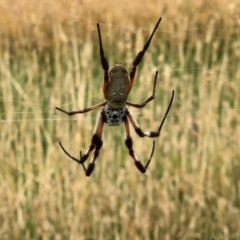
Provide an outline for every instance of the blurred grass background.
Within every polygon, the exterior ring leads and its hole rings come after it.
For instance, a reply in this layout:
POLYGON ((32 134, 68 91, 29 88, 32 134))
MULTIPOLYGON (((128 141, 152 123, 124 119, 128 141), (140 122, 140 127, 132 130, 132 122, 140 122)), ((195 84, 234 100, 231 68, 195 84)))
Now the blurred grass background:
MULTIPOLYGON (((240 30, 240 2, 235 0, 191 1, 126 1, 54 0, 49 1, 9 0, 0 0, 0 151, 0 239, 175 239, 240 239, 240 86, 240 30), (98 111, 69 118, 62 113, 54 111, 56 106, 69 110, 77 110, 97 103, 103 100, 102 90, 103 74, 100 64, 96 24, 100 22, 105 53, 111 65, 119 61, 130 70, 133 59, 141 48, 161 15, 163 19, 143 60, 139 67, 129 100, 139 103, 150 97, 155 70, 159 71, 156 99, 141 110, 130 108, 143 130, 156 130, 168 105, 172 89, 176 91, 174 102, 161 134, 156 140, 156 147, 152 162, 146 174, 142 175, 135 167, 124 145, 123 127, 104 127, 104 143, 91 178, 86 178, 82 168, 65 156, 58 144, 59 139, 73 156, 77 157, 80 150, 85 151, 89 146, 98 111)), ((152 146, 152 139, 138 137, 132 129, 135 152, 143 162, 147 162, 152 146)))

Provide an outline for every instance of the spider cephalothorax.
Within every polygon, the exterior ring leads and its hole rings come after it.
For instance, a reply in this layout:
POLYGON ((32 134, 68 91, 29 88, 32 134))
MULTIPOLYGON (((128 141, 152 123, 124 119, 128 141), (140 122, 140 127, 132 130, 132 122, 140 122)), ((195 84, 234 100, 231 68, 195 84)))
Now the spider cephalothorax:
POLYGON ((106 104, 103 109, 104 117, 105 115, 104 122, 108 123, 111 126, 118 126, 124 121, 124 117, 126 113, 126 108, 125 106, 121 108, 113 108, 108 104, 106 104))
POLYGON ((102 107, 91 142, 89 149, 83 154, 81 150, 79 159, 72 156, 66 151, 61 142, 60 145, 65 154, 78 163, 82 164, 86 176, 90 176, 94 169, 95 163, 103 143, 102 139, 102 135, 104 123, 107 123, 111 126, 119 126, 123 121, 125 125, 125 134, 126 136, 125 143, 130 155, 133 159, 135 164, 139 171, 145 173, 149 165, 152 158, 155 146, 155 142, 153 140, 153 145, 150 157, 145 166, 134 153, 132 139, 130 133, 129 121, 133 126, 137 134, 141 137, 159 137, 163 125, 171 106, 174 96, 174 91, 172 91, 172 96, 165 114, 156 132, 143 132, 135 120, 126 106, 131 106, 137 108, 142 108, 149 102, 155 98, 155 90, 158 72, 156 70, 153 87, 152 94, 147 100, 140 104, 130 103, 127 99, 133 85, 136 70, 150 44, 153 36, 161 20, 160 17, 150 37, 142 49, 137 55, 133 62, 133 66, 129 75, 127 71, 120 63, 116 63, 109 71, 109 64, 104 54, 101 37, 100 27, 98 23, 97 25, 100 49, 101 64, 104 71, 104 76, 103 93, 105 98, 104 102, 98 104, 82 110, 68 112, 59 108, 55 108, 58 110, 65 113, 70 116, 76 114, 85 113, 102 107), (87 168, 85 167, 84 163, 87 159, 93 150, 94 150, 93 158, 91 160, 87 168))

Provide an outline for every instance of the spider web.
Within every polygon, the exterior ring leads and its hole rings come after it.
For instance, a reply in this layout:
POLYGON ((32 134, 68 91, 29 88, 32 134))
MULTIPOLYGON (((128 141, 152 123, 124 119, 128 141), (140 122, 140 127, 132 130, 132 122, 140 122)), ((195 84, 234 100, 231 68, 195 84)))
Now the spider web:
MULTIPOLYGON (((24 100, 18 101, 19 97, 16 99, 7 99, 0 96, 0 102, 8 103, 14 105, 16 104, 22 108, 26 108, 28 110, 10 111, 5 108, 0 108, 0 119, 1 125, 17 122, 25 121, 31 124, 40 121, 77 121, 77 119, 81 118, 87 121, 91 119, 95 120, 97 117, 97 113, 91 114, 86 114, 86 116, 77 115, 73 117, 64 116, 56 111, 53 117, 44 117, 42 113, 52 112, 56 106, 66 108, 73 110, 73 106, 76 106, 80 100, 85 102, 90 101, 96 103, 103 101, 103 96, 101 91, 99 89, 99 94, 92 94, 92 95, 73 102, 65 102, 64 104, 52 105, 46 105, 39 103, 39 101, 35 99, 31 99, 27 89, 20 85, 17 78, 11 77, 12 84, 16 91, 22 98, 24 100), (36 115, 40 116, 37 119, 36 115)), ((174 37, 179 34, 186 35, 190 38, 196 36, 203 39, 206 39, 206 34, 199 34, 195 32, 200 29, 195 27, 184 31, 171 31, 164 29, 160 26, 157 31, 164 35, 169 35, 170 37, 174 37)), ((50 2, 38 1, 34 0, 29 3, 33 7, 41 7, 58 15, 69 16, 69 12, 60 10, 52 6, 50 2)), ((187 71, 192 73, 202 71, 203 67, 195 68, 176 68, 169 66, 169 76, 187 71)), ((218 80, 219 79, 215 78, 206 83, 197 83, 193 85, 193 88, 200 92, 207 91, 210 85, 216 85, 218 80)), ((125 26, 104 22, 100 22, 100 26, 106 26, 102 30, 104 35, 106 32, 106 27, 110 28, 114 31, 118 31, 120 27, 126 30, 132 29, 132 27, 125 26)), ((170 111, 168 118, 175 117, 176 114, 180 114, 183 117, 194 109, 187 107, 177 112, 170 111)), ((138 72, 137 72, 133 90, 134 91, 142 85, 144 85, 146 80, 142 78, 138 72)), ((151 89, 149 89, 144 96, 140 95, 135 95, 134 99, 131 99, 131 93, 129 97, 131 101, 138 102, 144 101, 151 93, 151 89)), ((152 120, 152 116, 148 114, 144 114, 141 110, 132 109, 132 113, 136 118, 144 116, 144 118, 152 120)), ((82 24, 90 20, 89 18, 80 16, 72 11, 71 18, 81 20, 82 24)), ((176 88, 175 91, 176 95, 181 92, 187 89, 185 80, 183 80, 183 87, 176 88)), ((162 93, 161 85, 164 84, 162 80, 158 80, 158 86, 156 90, 156 96, 162 93)), ((135 28, 135 30, 146 31, 151 31, 152 29, 145 26, 139 27, 139 26, 135 28)), ((227 77, 223 82, 227 84, 236 79, 227 77)), ((154 75, 154 71, 149 71, 149 81, 152 81, 152 76, 154 75)), ((239 62, 229 61, 229 64, 238 66, 239 62)), ((221 111, 227 111, 230 107, 221 107, 221 111)), ((218 29, 218 31, 226 32, 227 35, 228 29, 218 29)), ((98 21, 91 19, 92 24, 95 25, 98 21)), ((233 106, 234 110, 235 111, 239 112, 240 109, 233 106)), ((145 56, 141 64, 143 65, 146 63, 145 56)), ((164 113, 164 107, 162 107, 161 115, 162 117, 164 113)), ((158 69, 160 73, 163 70, 160 65, 158 69)), ((211 104, 206 109, 206 111, 211 110, 211 104)), ((101 69, 100 60, 97 68, 101 69)), ((171 90, 169 90, 169 97, 171 94, 171 90)), ((98 46, 98 41, 94 43, 98 46)), ((154 41, 151 45, 153 48, 154 41)), ((206 29, 202 29, 204 33, 206 29)), ((220 38, 216 37, 214 38, 218 39, 220 38)), ((97 79, 93 79, 95 82, 97 79)), ((163 90, 167 92, 167 89, 163 90)))

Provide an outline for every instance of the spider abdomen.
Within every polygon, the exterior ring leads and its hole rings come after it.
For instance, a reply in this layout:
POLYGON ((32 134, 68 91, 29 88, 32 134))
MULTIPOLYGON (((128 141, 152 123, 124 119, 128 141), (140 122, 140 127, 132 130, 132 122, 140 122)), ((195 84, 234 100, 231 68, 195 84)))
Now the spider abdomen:
POLYGON ((110 71, 109 74, 109 80, 107 88, 107 99, 108 103, 112 108, 121 109, 125 106, 127 99, 129 91, 129 86, 128 73, 126 69, 120 64, 122 63, 116 63, 110 71))
POLYGON ((111 108, 112 107, 108 104, 106 104, 103 109, 103 112, 105 116, 105 122, 109 124, 111 126, 118 126, 124 121, 124 117, 126 112, 126 108, 125 106, 122 108, 117 109, 111 108))

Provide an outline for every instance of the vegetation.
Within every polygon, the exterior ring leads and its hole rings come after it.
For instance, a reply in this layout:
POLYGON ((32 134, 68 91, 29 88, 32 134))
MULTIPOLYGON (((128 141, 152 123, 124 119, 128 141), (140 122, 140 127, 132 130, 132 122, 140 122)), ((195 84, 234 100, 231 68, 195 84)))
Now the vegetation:
MULTIPOLYGON (((192 1, 183 0, 175 3, 165 0, 158 2, 121 1, 53 0, 49 1, 1 0, 0 5, 0 143, 0 239, 145 239, 240 239, 240 86, 240 26, 239 2, 234 0, 192 1), (147 173, 143 175, 137 170, 125 147, 123 134, 124 126, 116 128, 104 126, 104 143, 94 171, 90 178, 85 177, 82 167, 69 159, 58 146, 59 139, 71 154, 77 157, 80 150, 85 151, 89 146, 98 111, 70 118, 62 113, 55 110, 56 106, 69 110, 77 110, 97 103, 103 100, 102 90, 103 72, 100 65, 96 24, 100 21, 105 52, 111 65, 120 60, 129 70, 134 59, 160 16, 164 17, 138 70, 135 83, 129 98, 133 102, 140 103, 150 96, 155 72, 159 70, 156 99, 141 110, 130 108, 143 130, 156 130, 170 100, 172 89, 176 91, 174 102, 161 134, 156 141, 156 149, 147 173)), ((138 137, 132 129, 135 151, 143 163, 147 161, 152 149, 152 139, 138 137)))

